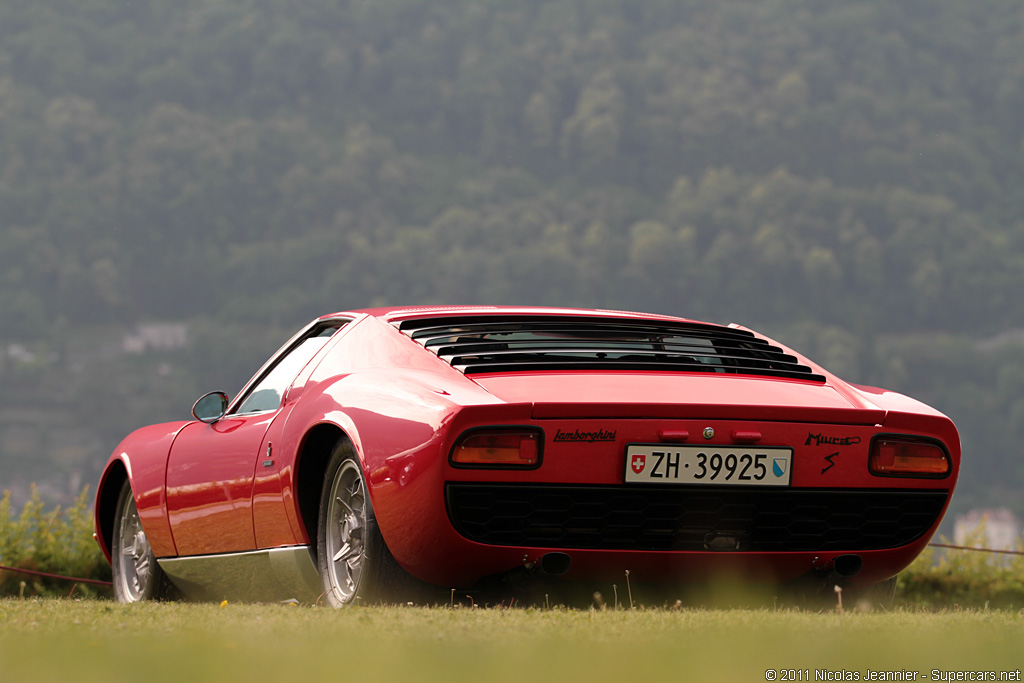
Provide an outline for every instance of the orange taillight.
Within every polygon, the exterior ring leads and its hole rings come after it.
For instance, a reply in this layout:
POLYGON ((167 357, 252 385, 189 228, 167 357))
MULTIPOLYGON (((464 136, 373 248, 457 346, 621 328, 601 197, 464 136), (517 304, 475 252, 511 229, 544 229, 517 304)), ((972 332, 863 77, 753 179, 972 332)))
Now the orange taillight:
POLYGON ((540 434, 533 430, 503 429, 472 431, 462 436, 453 449, 451 455, 451 465, 458 467, 495 467, 532 468, 538 466, 540 461, 540 434))
POLYGON ((873 440, 869 461, 869 468, 872 474, 887 476, 914 476, 939 478, 948 475, 951 470, 950 458, 945 448, 935 441, 880 437, 873 440))

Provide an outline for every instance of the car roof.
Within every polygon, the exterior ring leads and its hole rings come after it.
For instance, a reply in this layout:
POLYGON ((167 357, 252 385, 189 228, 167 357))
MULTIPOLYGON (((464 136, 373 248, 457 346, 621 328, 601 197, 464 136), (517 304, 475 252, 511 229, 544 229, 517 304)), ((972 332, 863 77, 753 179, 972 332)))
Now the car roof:
POLYGON ((812 368, 805 359, 769 339, 740 326, 709 323, 673 316, 611 310, 525 306, 426 306, 370 308, 332 314, 320 319, 370 317, 382 324, 396 328, 438 355, 464 374, 561 370, 605 370, 710 372, 744 374, 826 382, 826 377, 812 368), (651 345, 651 334, 658 336, 658 348, 651 345), (610 346, 609 333, 617 340, 610 346))
POLYGON ((645 320, 698 323, 702 321, 667 315, 614 310, 528 306, 489 306, 481 305, 459 306, 425 306, 384 307, 361 309, 333 313, 322 317, 323 319, 364 315, 375 317, 389 323, 412 319, 421 319, 435 317, 445 317, 453 314, 470 316, 477 315, 532 315, 608 317, 630 320, 645 320))

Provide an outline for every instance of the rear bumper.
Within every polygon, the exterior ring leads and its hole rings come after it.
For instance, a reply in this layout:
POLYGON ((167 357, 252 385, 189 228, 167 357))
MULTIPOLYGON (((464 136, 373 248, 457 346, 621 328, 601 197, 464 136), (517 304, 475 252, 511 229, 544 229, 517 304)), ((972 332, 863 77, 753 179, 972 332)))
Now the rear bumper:
POLYGON ((877 583, 901 572, 921 553, 937 529, 949 498, 948 490, 892 489, 737 489, 696 490, 623 486, 561 485, 448 482, 444 487, 445 508, 440 519, 432 511, 416 518, 425 523, 420 534, 411 534, 398 543, 396 558, 414 576, 442 586, 467 587, 485 577, 523 569, 537 569, 548 553, 563 553, 568 561, 567 580, 620 582, 628 570, 633 581, 657 583, 703 582, 727 577, 766 583, 788 582, 812 574, 824 576, 833 571, 836 557, 856 555, 860 571, 844 578, 847 586, 877 583))
MULTIPOLYGON (((863 568, 847 585, 881 581, 902 571, 923 550, 942 522, 956 479, 960 451, 952 446, 953 472, 945 480, 874 477, 867 467, 869 443, 879 427, 829 426, 788 423, 638 419, 634 420, 538 422, 546 434, 541 467, 529 470, 455 469, 433 451, 409 456, 401 476, 383 478, 371 491, 384 539, 401 565, 421 580, 444 586, 466 586, 487 576, 536 566, 547 553, 565 553, 571 562, 565 579, 621 579, 628 569, 633 580, 657 582, 701 581, 723 575, 743 575, 771 582, 792 580, 812 572, 829 572, 837 556, 857 555, 863 568), (760 432, 762 444, 793 447, 792 486, 664 485, 626 483, 624 474, 629 443, 657 443, 662 436, 686 433, 709 448, 727 449, 738 428, 760 432), (705 427, 717 435, 714 440, 702 440, 705 427)), ((457 435, 468 428, 456 423, 442 451, 446 457, 457 435)), ((917 428, 913 432, 938 437, 935 432, 917 428)))
POLYGON ((849 582, 854 584, 879 582, 901 571, 921 551, 937 527, 950 496, 947 490, 850 489, 700 488, 644 488, 625 486, 586 486, 467 483, 449 483, 445 486, 448 515, 455 530, 474 546, 503 547, 513 556, 541 557, 549 552, 565 553, 572 562, 567 578, 620 578, 627 569, 640 581, 698 581, 725 575, 775 582, 792 580, 812 572, 829 573, 836 557, 853 554, 863 561, 863 568, 849 582))
POLYGON ((446 484, 446 507, 453 526, 463 537, 482 544, 524 547, 553 547, 565 549, 658 551, 811 552, 887 550, 902 547, 926 535, 938 522, 949 498, 947 490, 895 489, 790 489, 742 487, 665 487, 544 485, 462 482, 446 484))

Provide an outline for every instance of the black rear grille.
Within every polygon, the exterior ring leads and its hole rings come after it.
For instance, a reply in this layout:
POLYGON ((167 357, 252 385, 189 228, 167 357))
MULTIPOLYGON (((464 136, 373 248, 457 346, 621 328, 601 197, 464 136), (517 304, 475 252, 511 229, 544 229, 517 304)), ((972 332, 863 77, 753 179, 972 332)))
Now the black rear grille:
POLYGON ((399 326, 401 330, 466 374, 502 372, 558 370, 603 370, 703 372, 795 378, 823 382, 824 378, 798 362, 797 358, 747 331, 712 324, 590 316, 543 316, 507 315, 503 316, 463 316, 403 321, 399 326))
POLYGON ((579 549, 669 551, 700 551, 725 548, 742 551, 863 551, 901 547, 921 537, 937 520, 947 501, 947 491, 874 489, 846 490, 795 489, 678 488, 607 486, 522 485, 466 483, 448 483, 446 489, 448 513, 456 529, 468 539, 490 545, 579 549))

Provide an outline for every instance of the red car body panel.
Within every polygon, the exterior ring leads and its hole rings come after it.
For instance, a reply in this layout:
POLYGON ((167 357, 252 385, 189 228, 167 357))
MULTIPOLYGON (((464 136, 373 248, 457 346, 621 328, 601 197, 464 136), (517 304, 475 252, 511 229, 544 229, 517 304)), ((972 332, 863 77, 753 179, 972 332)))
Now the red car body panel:
POLYGON ((894 392, 848 384, 782 346, 825 381, 696 372, 557 370, 465 374, 396 327, 401 321, 458 316, 530 315, 608 318, 625 321, 686 323, 678 318, 619 312, 525 308, 451 307, 354 311, 321 318, 350 320, 301 370, 284 393, 279 409, 244 415, 232 414, 247 390, 241 392, 226 417, 213 423, 176 422, 139 429, 123 441, 109 459, 98 488, 97 539, 110 558, 109 488, 127 474, 149 543, 158 559, 304 545, 312 542, 299 505, 303 446, 314 429, 328 425, 344 433, 358 454, 381 533, 392 555, 410 574, 434 584, 455 586, 536 563, 547 551, 567 552, 573 559, 567 578, 615 577, 625 570, 653 580, 703 579, 720 572, 749 572, 773 580, 786 580, 825 567, 837 556, 856 551, 865 565, 853 584, 881 581, 907 567, 937 530, 959 472, 960 440, 952 421, 930 407, 894 392), (451 484, 495 484, 523 491, 532 486, 624 487, 626 444, 677 444, 785 446, 793 449, 790 491, 936 492, 947 495, 933 523, 909 542, 894 548, 726 552, 707 550, 640 550, 484 543, 473 540, 454 521, 451 484), (448 455, 464 430, 482 426, 529 426, 543 432, 543 460, 536 469, 472 469, 452 467, 448 455), (873 437, 892 432, 941 442, 950 459, 950 474, 944 478, 880 477, 868 471, 868 452, 873 437))
MULTIPOLYGON (((97 490, 98 502, 105 494, 117 496, 117 491, 112 488, 108 491, 114 473, 121 469, 126 471, 149 542, 157 556, 176 556, 177 552, 168 520, 165 485, 166 455, 179 430, 189 423, 175 422, 144 427, 137 430, 119 444, 109 459, 97 490)), ((109 538, 100 533, 96 536, 106 556, 110 559, 109 538)))

